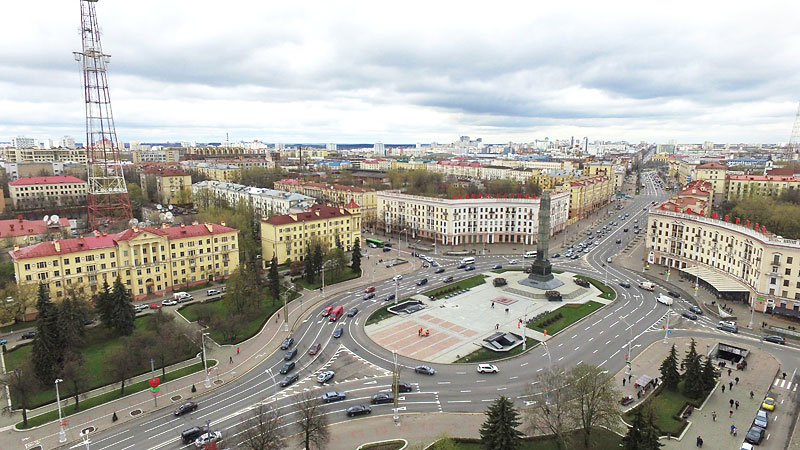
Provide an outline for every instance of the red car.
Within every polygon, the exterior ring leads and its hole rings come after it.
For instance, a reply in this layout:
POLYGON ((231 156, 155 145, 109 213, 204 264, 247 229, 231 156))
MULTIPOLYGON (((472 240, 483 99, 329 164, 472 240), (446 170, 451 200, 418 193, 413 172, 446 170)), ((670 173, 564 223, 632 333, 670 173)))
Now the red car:
POLYGON ((334 308, 333 306, 329 306, 325 308, 322 313, 322 316, 325 317, 329 316, 332 311, 334 308))
POLYGON ((321 344, 320 343, 316 343, 310 347, 308 354, 311 355, 316 355, 321 348, 321 344))
POLYGON ((150 309, 153 310, 161 309, 162 307, 163 306, 159 303, 151 303, 149 306, 150 309))
POLYGON ((371 286, 367 288, 366 288, 364 292, 367 293, 375 292, 376 288, 375 286, 371 286))

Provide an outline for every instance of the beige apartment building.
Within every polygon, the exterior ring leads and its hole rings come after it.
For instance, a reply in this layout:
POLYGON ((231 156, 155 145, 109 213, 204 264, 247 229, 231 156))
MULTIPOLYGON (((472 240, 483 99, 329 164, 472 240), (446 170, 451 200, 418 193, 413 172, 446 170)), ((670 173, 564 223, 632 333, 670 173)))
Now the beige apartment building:
MULTIPOLYGON (((540 199, 521 196, 484 196, 477 198, 460 198, 448 199, 405 194, 393 191, 381 191, 377 193, 378 205, 378 227, 389 233, 398 233, 403 237, 407 232, 409 240, 422 239, 445 245, 512 243, 522 243, 531 245, 536 242, 540 199)), ((553 234, 560 232, 566 227, 569 213, 569 192, 551 192, 551 225, 553 234)))
POLYGON ((87 197, 87 182, 72 176, 54 176, 52 177, 30 177, 20 178, 9 183, 9 193, 14 209, 23 210, 46 209, 60 207, 69 207, 86 205, 87 197))
POLYGON ((72 162, 85 164, 87 160, 86 150, 82 149, 64 148, 66 147, 44 149, 42 148, 17 148, 10 147, 0 149, 0 155, 5 162, 12 163, 42 163, 65 162, 72 162))
POLYGON ((364 223, 372 223, 376 221, 377 207, 377 202, 376 191, 373 189, 356 187, 345 185, 308 182, 296 179, 284 179, 275 182, 275 189, 283 191, 292 192, 316 198, 322 202, 340 206, 348 204, 352 201, 359 205, 364 223))
POLYGON ((159 295, 205 282, 228 277, 239 266, 238 230, 217 224, 206 223, 162 228, 131 228, 119 233, 103 234, 96 232, 91 236, 61 240, 54 240, 15 249, 9 253, 13 261, 16 279, 19 284, 31 284, 46 283, 52 300, 63 298, 66 289, 73 288, 90 296, 106 281, 111 285, 118 276, 136 299, 159 295))
MULTIPOLYGON (((711 162, 695 166, 695 172, 692 181, 696 180, 705 181, 711 184, 712 189, 711 190, 713 195, 722 197, 726 194, 727 186, 727 166, 723 165, 723 164, 711 162)), ((681 183, 686 182, 682 180, 681 183)))
POLYGON ((608 204, 613 200, 616 190, 612 181, 608 178, 604 176, 596 176, 594 177, 582 178, 567 182, 555 189, 558 191, 564 191, 569 193, 569 224, 575 223, 608 204))
POLYGON ((235 182, 240 178, 242 170, 240 166, 232 164, 205 162, 189 161, 185 161, 181 163, 182 168, 188 172, 200 174, 211 180, 226 182, 235 182))
POLYGON ((323 205, 316 205, 308 211, 294 214, 277 215, 261 221, 262 257, 265 269, 275 256, 278 262, 282 264, 288 261, 302 261, 310 244, 316 241, 320 242, 326 250, 335 247, 338 239, 345 251, 350 252, 356 241, 361 241, 361 216, 359 206, 351 202, 343 207, 335 207, 323 205))
POLYGON ((775 197, 787 191, 791 191, 800 189, 800 177, 794 176, 764 175, 746 175, 728 174, 727 199, 728 201, 755 196, 764 196, 775 197))
POLYGON ((776 313, 787 313, 787 310, 800 311, 800 241, 781 238, 765 232, 760 225, 757 231, 754 224, 730 218, 730 222, 717 219, 654 209, 650 211, 648 219, 646 248, 648 262, 663 265, 678 270, 690 280, 697 279, 699 283, 725 299, 736 300, 754 304, 756 310, 761 311, 774 306, 776 313))
POLYGON ((147 192, 149 183, 154 183, 157 199, 152 199, 162 204, 188 204, 192 202, 192 184, 190 174, 174 167, 162 166, 147 166, 142 168, 140 175, 140 181, 143 192, 147 192))

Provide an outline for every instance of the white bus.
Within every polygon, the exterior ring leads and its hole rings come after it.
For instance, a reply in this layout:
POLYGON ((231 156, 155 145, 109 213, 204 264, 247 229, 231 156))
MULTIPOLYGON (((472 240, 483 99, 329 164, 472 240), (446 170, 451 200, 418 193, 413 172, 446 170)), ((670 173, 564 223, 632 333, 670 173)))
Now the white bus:
POLYGON ((473 257, 466 257, 461 260, 461 264, 472 264, 475 262, 475 258, 473 257))

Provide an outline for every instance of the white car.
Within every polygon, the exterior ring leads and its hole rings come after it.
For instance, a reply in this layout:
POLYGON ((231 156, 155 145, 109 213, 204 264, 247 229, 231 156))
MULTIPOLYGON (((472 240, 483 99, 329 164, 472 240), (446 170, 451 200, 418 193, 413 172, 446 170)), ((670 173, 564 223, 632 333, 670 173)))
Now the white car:
POLYGON ((392 278, 395 282, 399 281, 403 279, 403 276, 399 274, 397 275, 396 275, 392 278))
POLYGON ((170 306, 177 305, 179 302, 177 300, 171 299, 166 299, 162 301, 162 306, 170 306))
POLYGON ((328 381, 334 377, 335 373, 334 371, 324 371, 318 375, 316 381, 319 383, 324 383, 328 381))
POLYGON ((518 261, 514 259, 513 259, 509 261, 509 264, 518 264, 518 261))
POLYGON ((201 436, 196 439, 194 443, 197 448, 201 448, 211 443, 221 441, 222 439, 222 435, 220 431, 213 431, 215 432, 210 432, 202 434, 201 436))
POLYGON ((669 306, 673 304, 673 298, 663 294, 660 294, 656 299, 658 302, 663 304, 669 306))
POLYGON ((499 369, 495 365, 489 364, 479 364, 477 367, 477 372, 480 373, 498 373, 499 369))

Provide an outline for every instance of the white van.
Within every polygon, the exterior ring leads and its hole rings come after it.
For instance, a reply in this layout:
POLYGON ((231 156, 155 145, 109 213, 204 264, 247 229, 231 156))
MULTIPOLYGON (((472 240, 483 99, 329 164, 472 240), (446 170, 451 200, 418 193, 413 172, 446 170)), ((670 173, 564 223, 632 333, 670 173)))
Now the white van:
POLYGON ((643 282, 639 284, 639 287, 642 289, 650 291, 654 291, 654 287, 655 287, 654 283, 650 282, 643 282))
POLYGON ((472 264, 475 262, 475 258, 473 257, 466 257, 461 260, 461 264, 472 264))
POLYGON ((191 296, 192 295, 186 292, 176 292, 174 293, 173 294, 173 299, 179 301, 184 298, 190 298, 191 296))
POLYGON ((660 294, 656 299, 658 302, 663 304, 669 306, 673 304, 673 298, 663 294, 660 294))
POLYGON ((537 251, 528 251, 524 254, 524 258, 533 258, 537 256, 537 251))
POLYGON ((208 289, 207 292, 207 296, 211 296, 220 295, 221 293, 222 292, 217 289, 208 289))

